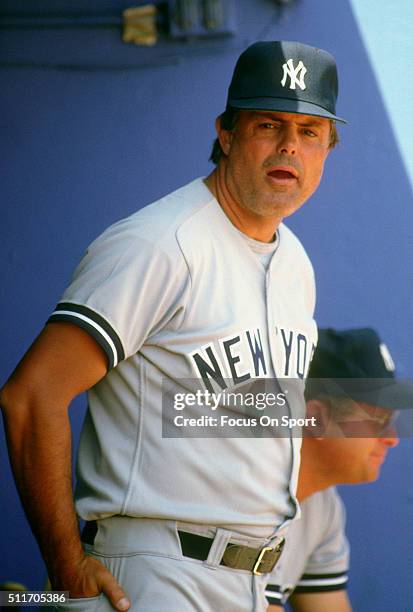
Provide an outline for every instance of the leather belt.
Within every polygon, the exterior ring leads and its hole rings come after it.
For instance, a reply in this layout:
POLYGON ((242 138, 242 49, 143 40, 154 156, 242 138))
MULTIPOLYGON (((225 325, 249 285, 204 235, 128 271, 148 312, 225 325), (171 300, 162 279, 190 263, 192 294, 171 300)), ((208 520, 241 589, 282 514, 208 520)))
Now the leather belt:
MULTIPOLYGON (((278 560, 282 552, 285 542, 284 538, 279 537, 272 546, 266 546, 262 548, 254 548, 246 546, 228 543, 221 560, 220 565, 235 569, 249 570, 256 575, 271 572, 278 560)), ((213 543, 213 539, 198 535, 182 531, 178 531, 183 555, 203 561, 207 559, 209 551, 213 543)))
MULTIPOLYGON (((226 548, 219 564, 234 569, 238 569, 250 571, 257 576, 272 571, 281 555, 285 542, 284 537, 278 537, 271 546, 265 546, 261 548, 255 548, 231 543, 227 544, 226 548)), ((214 539, 182 531, 178 531, 183 556, 193 558, 204 562, 207 558, 214 539)), ((97 530, 97 524, 95 520, 86 522, 82 532, 82 541, 87 544, 93 545, 97 530)))

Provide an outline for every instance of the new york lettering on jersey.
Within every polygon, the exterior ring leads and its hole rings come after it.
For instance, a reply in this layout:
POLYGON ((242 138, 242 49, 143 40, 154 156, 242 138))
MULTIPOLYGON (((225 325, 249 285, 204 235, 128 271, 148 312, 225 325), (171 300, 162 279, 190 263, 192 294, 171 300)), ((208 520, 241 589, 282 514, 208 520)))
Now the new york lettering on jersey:
MULTIPOLYGON (((224 339, 220 339, 216 344, 212 342, 191 353, 195 369, 209 391, 214 392, 213 380, 223 389, 229 388, 229 380, 235 386, 254 378, 271 376, 272 368, 268 351, 264 350, 260 328, 253 330, 247 330, 224 339)), ((279 359, 274 368, 279 376, 304 379, 306 375, 314 348, 313 344, 306 334, 293 330, 289 330, 279 327, 274 330, 274 334, 278 336, 279 349, 277 353, 279 359)))

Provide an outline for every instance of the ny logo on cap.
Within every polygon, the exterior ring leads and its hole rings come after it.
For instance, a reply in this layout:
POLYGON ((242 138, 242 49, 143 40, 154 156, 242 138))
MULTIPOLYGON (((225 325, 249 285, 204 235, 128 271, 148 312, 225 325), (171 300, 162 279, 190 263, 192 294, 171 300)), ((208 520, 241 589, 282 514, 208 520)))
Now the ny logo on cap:
POLYGON ((284 69, 283 77, 281 81, 281 86, 285 87, 288 75, 290 78, 290 89, 295 89, 297 84, 302 90, 307 89, 304 81, 304 77, 307 71, 307 70, 302 61, 300 60, 296 68, 294 68, 294 64, 293 59, 289 59, 286 63, 283 64, 283 71, 284 69))
POLYGON ((389 350, 387 346, 383 343, 379 344, 379 349, 384 362, 385 366, 387 370, 392 372, 395 371, 395 365, 389 350))

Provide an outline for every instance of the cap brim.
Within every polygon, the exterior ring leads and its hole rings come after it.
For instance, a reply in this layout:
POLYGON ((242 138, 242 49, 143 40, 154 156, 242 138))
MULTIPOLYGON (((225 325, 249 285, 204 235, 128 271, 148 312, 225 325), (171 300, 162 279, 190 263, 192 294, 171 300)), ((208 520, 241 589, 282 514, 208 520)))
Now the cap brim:
POLYGON ((326 118, 342 123, 347 123, 347 121, 337 116, 323 108, 315 104, 299 100, 282 98, 262 97, 264 98, 228 99, 227 107, 243 110, 266 110, 278 112, 284 112, 308 115, 326 118))
POLYGON ((406 381, 396 380, 384 386, 370 389, 366 391, 355 392, 352 396, 354 400, 367 403, 372 405, 395 410, 405 410, 413 408, 413 384, 406 381))
POLYGON ((324 395, 334 397, 345 396, 357 402, 362 402, 373 406, 397 410, 405 410, 413 408, 413 383, 409 381, 405 381, 398 379, 387 378, 373 379, 348 379, 337 378, 333 379, 307 379, 306 397, 312 397, 324 395))

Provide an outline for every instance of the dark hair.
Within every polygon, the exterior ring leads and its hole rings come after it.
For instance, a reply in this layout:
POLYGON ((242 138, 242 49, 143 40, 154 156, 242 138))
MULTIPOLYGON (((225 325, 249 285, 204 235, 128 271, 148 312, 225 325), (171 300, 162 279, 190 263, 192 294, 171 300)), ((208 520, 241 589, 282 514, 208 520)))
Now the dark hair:
MULTIPOLYGON (((229 131, 231 131, 235 128, 239 115, 240 110, 229 107, 219 117, 222 129, 229 131)), ((209 160, 212 161, 216 166, 224 154, 223 152, 218 137, 214 140, 209 160)))
MULTIPOLYGON (((235 127, 239 116, 240 110, 229 107, 229 108, 218 117, 221 123, 222 130, 232 131, 235 127)), ((214 140, 209 160, 212 161, 216 166, 224 155, 218 137, 214 140)), ((332 149, 339 143, 339 136, 335 122, 331 120, 330 123, 330 131, 329 148, 332 149)))
POLYGON ((331 120, 330 123, 330 133, 329 148, 332 149, 337 145, 339 144, 340 140, 339 135, 335 121, 331 120))

